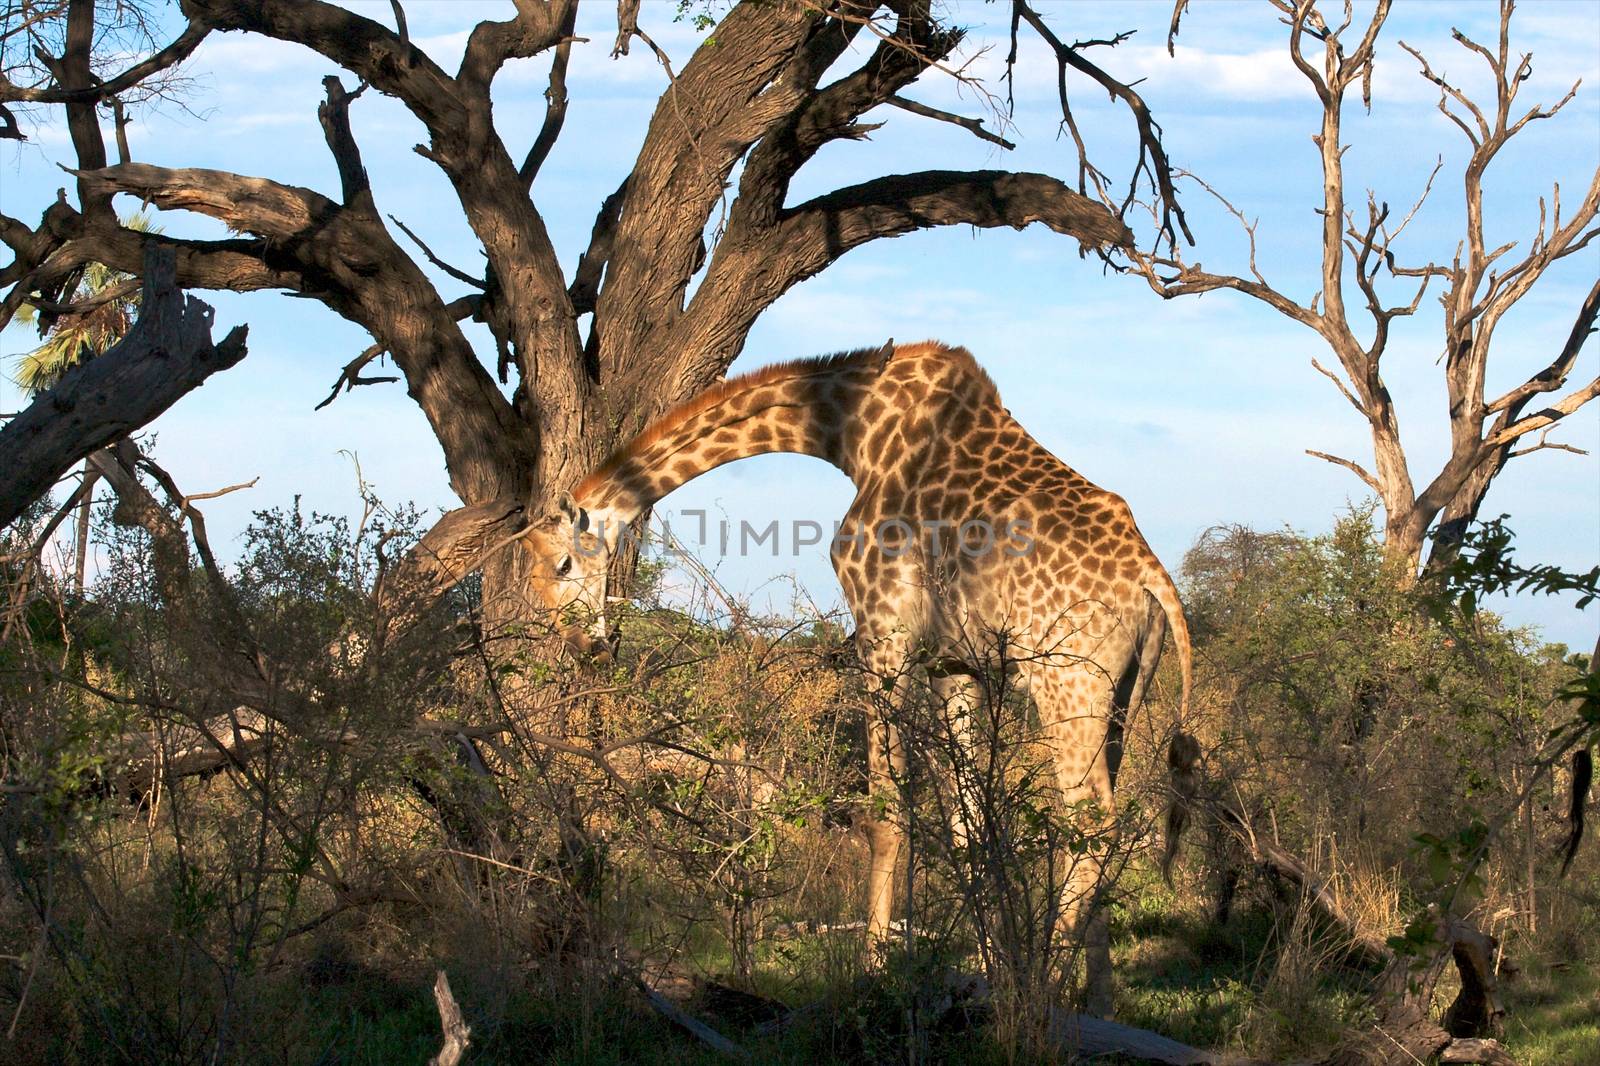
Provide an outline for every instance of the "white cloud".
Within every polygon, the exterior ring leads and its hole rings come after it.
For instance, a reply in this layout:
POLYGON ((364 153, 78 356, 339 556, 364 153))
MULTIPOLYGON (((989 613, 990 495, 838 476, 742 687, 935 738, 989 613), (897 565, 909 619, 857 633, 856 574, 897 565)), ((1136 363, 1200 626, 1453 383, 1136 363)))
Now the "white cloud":
POLYGON ((304 72, 310 68, 322 69, 330 66, 330 61, 305 47, 250 33, 213 33, 200 45, 190 63, 198 68, 209 69, 224 86, 237 76, 261 74, 277 76, 304 72))

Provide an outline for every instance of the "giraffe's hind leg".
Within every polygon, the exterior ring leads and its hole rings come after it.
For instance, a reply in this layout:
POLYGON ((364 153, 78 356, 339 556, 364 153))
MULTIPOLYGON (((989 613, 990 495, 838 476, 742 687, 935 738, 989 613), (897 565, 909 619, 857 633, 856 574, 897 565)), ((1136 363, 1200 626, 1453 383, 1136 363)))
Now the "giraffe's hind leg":
POLYGON ((1038 669, 1029 682, 1045 731, 1051 742, 1058 786, 1079 830, 1090 838, 1071 866, 1062 891, 1062 915, 1067 932, 1084 948, 1086 1013, 1108 1018, 1113 1010, 1109 934, 1100 898, 1105 885, 1104 858, 1114 826, 1115 808, 1111 790, 1113 751, 1111 728, 1116 687, 1124 680, 1122 670, 1113 678, 1086 664, 1038 669))
MULTIPOLYGON (((1116 811, 1113 792, 1123 753, 1123 737, 1129 713, 1141 706, 1158 666, 1167 623, 1153 597, 1146 604, 1147 614, 1134 628, 1133 639, 1121 649, 1102 645, 1098 658, 1116 664, 1109 673, 1089 663, 1055 668, 1037 682, 1053 710, 1036 694, 1042 721, 1055 726, 1057 782, 1069 807, 1092 798, 1096 815, 1084 827, 1092 833, 1108 834, 1114 831, 1116 811)), ((1113 1011, 1113 988, 1108 925, 1101 897, 1107 887, 1103 859, 1108 841, 1100 841, 1074 867, 1063 895, 1063 915, 1084 949, 1086 1012, 1109 1019, 1113 1011)))

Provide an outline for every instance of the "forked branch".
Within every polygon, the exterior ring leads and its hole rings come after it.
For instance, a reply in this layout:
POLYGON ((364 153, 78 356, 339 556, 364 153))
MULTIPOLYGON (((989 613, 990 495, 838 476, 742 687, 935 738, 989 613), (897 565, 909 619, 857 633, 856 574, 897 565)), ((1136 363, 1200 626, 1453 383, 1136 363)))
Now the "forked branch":
MULTIPOLYGON (((1129 110, 1135 121, 1139 148, 1126 194, 1116 204, 1102 193, 1101 198, 1123 218, 1138 199, 1141 179, 1148 182, 1155 194, 1159 218, 1157 247, 1163 242, 1175 248, 1178 230, 1190 246, 1195 242, 1174 186, 1173 173, 1161 137, 1161 132, 1141 96, 1129 85, 1119 81, 1081 54, 1086 44, 1066 45, 1026 0, 1013 0, 1011 51, 1007 59, 1008 72, 1016 61, 1018 27, 1026 22, 1054 52, 1059 67, 1058 84, 1063 124, 1072 131, 1080 155, 1080 192, 1087 192, 1083 179, 1099 174, 1089 160, 1085 143, 1078 133, 1067 91, 1067 71, 1086 76, 1129 110)), ((1114 44, 1126 38, 1126 34, 1107 42, 1087 42, 1114 44)), ((1180 13, 1174 12, 1174 27, 1180 13)))

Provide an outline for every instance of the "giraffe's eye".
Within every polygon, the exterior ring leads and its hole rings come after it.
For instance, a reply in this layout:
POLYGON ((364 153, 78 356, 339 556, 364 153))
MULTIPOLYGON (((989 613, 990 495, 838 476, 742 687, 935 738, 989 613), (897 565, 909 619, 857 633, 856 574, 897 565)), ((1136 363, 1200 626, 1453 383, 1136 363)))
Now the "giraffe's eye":
POLYGON ((565 577, 570 573, 572 566, 572 557, 569 555, 564 557, 557 567, 555 572, 558 577, 565 577))

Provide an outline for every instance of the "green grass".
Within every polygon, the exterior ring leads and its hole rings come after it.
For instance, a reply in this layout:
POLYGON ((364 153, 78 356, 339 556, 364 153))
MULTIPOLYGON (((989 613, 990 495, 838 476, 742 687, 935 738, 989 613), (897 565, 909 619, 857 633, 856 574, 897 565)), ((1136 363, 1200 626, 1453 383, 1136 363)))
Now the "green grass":
MULTIPOLYGON (((1321 960, 1314 937, 1263 902, 1241 908, 1227 927, 1218 927, 1155 882, 1127 892, 1112 916, 1119 1019, 1191 1044, 1279 1061, 1320 1057, 1363 1015, 1367 975, 1321 960), (1315 965, 1284 969, 1296 957, 1315 965)), ((891 968, 887 975, 862 977, 859 939, 836 935, 802 936, 761 945, 755 989, 792 1007, 821 1000, 824 1009, 777 1035, 762 1035, 751 1021, 718 1015, 703 1004, 689 1004, 690 1011, 748 1049, 753 1061, 786 1066, 904 1061, 913 1048, 919 1061, 995 1066, 1008 1060, 981 1025, 917 1031, 910 1025, 921 969, 891 968)), ((508 977, 461 959, 446 965, 473 1033, 470 1064, 550 1063, 554 1066, 696 1066, 726 1061, 647 1008, 629 986, 606 979, 508 977)), ((438 1050, 441 1031, 431 992, 431 969, 396 975, 335 956, 310 962, 266 983, 255 1013, 255 1046, 237 1048, 247 1061, 324 1066, 399 1066, 424 1063, 438 1050)), ((1505 1042, 1521 1066, 1575 1066, 1600 1062, 1600 966, 1579 961, 1547 966, 1525 945, 1524 971, 1503 987, 1509 1015, 1505 1042)), ((715 937, 698 944, 693 964, 700 972, 719 973, 728 962, 715 937)), ((51 1059, 66 1063, 118 1061, 105 1049, 77 1044, 79 1055, 51 1059)))
MULTIPOLYGON (((1364 974, 1332 966, 1311 976, 1309 986, 1287 981, 1276 968, 1284 925, 1266 906, 1245 909, 1221 929, 1178 905, 1168 893, 1142 891, 1133 905, 1118 910, 1113 927, 1119 1019, 1191 1044, 1282 1060, 1324 1053, 1364 1011, 1364 974)), ((824 998, 830 1005, 810 1022, 773 1037, 690 1005, 704 1019, 749 1050, 754 1061, 795 1066, 904 1059, 911 1043, 930 1061, 989 1066, 1005 1060, 981 1030, 906 1033, 906 984, 890 980, 853 981, 839 945, 818 936, 765 946, 755 984, 760 993, 796 1005, 824 998)), ((553 996, 528 990, 492 1009, 466 989, 460 999, 476 1031, 471 1063, 638 1064, 694 1066, 725 1061, 640 1004, 625 988, 553 996)), ((366 1066, 425 1061, 438 1047, 438 1023, 429 991, 420 983, 403 988, 362 980, 318 991, 305 1005, 319 1019, 316 1063, 366 1066)), ((1575 962, 1554 969, 1531 963, 1517 980, 1504 986, 1509 1015, 1505 1042, 1522 1066, 1574 1066, 1600 1062, 1600 967, 1575 962)), ((699 964, 715 973, 719 956, 710 949, 699 964)))
MULTIPOLYGON (((506 1005, 503 1019, 486 1025, 478 1003, 462 995, 462 1008, 475 1029, 469 1063, 506 1065, 536 1062, 558 1066, 706 1066, 726 1064, 725 1057, 687 1036, 622 990, 588 990, 563 999, 525 994, 506 1005)), ((429 992, 418 985, 406 1007, 395 1010, 386 993, 361 1002, 345 994, 317 997, 307 1004, 308 1012, 322 1015, 314 1041, 306 1039, 292 1061, 316 1062, 321 1066, 383 1066, 425 1062, 440 1046, 438 1021, 429 992)), ((818 1016, 815 1024, 801 1025, 779 1035, 767 1036, 723 1020, 701 1016, 748 1050, 753 1061, 781 1066, 811 1066, 833 1062, 864 1063, 904 1057, 905 1035, 885 1017, 886 998, 869 993, 818 1016)), ((980 1032, 929 1034, 918 1042, 931 1061, 988 1066, 1001 1061, 980 1032)))
POLYGON ((1278 1058, 1300 1056, 1328 1048, 1363 1010, 1364 974, 1322 961, 1317 934, 1288 928, 1285 916, 1264 906, 1241 907, 1223 927, 1179 904, 1171 892, 1153 882, 1128 895, 1129 903, 1114 909, 1112 928, 1118 1019, 1196 1046, 1278 1058))
POLYGON ((1600 967, 1580 961, 1552 968, 1536 963, 1529 963, 1517 980, 1503 986, 1508 1015, 1505 1043, 1521 1066, 1581 1066, 1600 1062, 1600 967))

